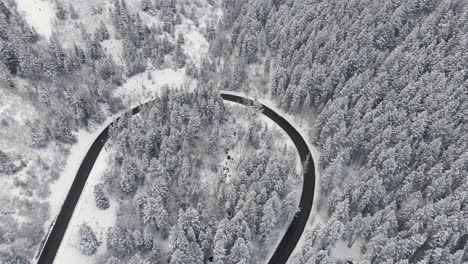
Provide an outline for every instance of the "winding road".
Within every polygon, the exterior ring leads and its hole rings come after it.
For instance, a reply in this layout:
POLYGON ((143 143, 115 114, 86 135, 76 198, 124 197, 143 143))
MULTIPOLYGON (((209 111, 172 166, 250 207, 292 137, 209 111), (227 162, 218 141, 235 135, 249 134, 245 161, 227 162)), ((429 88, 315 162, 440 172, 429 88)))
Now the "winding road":
MULTIPOLYGON (((305 166, 303 170, 303 187, 299 205, 300 210, 292 221, 271 258, 267 264, 285 264, 292 253, 300 238, 306 226, 312 207, 315 188, 315 168, 311 153, 305 141, 297 130, 284 118, 271 109, 262 104, 262 113, 273 121, 278 125, 289 135, 297 149, 301 160, 305 166)), ((78 171, 67 196, 41 251, 39 253, 38 264, 52 264, 54 260, 72 216, 79 199, 89 175, 100 152, 108 139, 110 124, 101 133, 96 139, 87 153, 78 171)), ((227 93, 221 93, 222 100, 238 103, 244 105, 253 105, 253 100, 240 96, 227 93)), ((140 112, 141 106, 131 109, 134 116, 140 112)), ((121 119, 117 118, 114 123, 121 119)))

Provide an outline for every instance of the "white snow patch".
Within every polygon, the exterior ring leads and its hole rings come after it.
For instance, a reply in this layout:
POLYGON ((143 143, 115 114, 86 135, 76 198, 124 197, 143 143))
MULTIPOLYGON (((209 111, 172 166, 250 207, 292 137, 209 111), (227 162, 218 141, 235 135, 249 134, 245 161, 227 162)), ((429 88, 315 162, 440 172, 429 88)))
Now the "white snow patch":
POLYGON ((113 57, 114 61, 119 65, 124 65, 123 56, 122 58, 123 51, 123 47, 122 40, 110 39, 102 42, 101 44, 103 48, 106 53, 107 54, 113 57))
POLYGON ((30 103, 25 100, 19 95, 11 92, 6 88, 0 87, 0 118, 11 118, 20 125, 25 125, 26 121, 36 120, 39 116, 35 108, 30 103))
POLYGON ((349 247, 348 247, 346 242, 342 240, 339 240, 331 250, 331 254, 330 256, 337 260, 344 260, 342 261, 350 260, 354 263, 357 261, 362 260, 363 258, 360 248, 361 248, 361 244, 357 240, 350 249, 349 247))
POLYGON ((202 61, 205 57, 208 52, 209 48, 209 43, 201 33, 197 31, 194 31, 184 34, 185 38, 185 43, 184 48, 185 54, 187 54, 196 65, 201 66, 202 61))
POLYGON ((109 200, 110 207, 105 210, 101 210, 96 207, 93 190, 95 185, 99 183, 102 177, 108 168, 109 164, 109 159, 111 155, 105 148, 103 148, 96 161, 90 174, 73 215, 60 247, 57 253, 54 263, 60 264, 63 263, 75 264, 90 263, 96 263, 96 257, 105 253, 107 249, 105 235, 107 229, 115 224, 116 220, 117 207, 118 203, 115 199, 111 198, 109 200), (78 233, 79 227, 83 222, 87 223, 95 233, 100 243, 97 253, 92 256, 83 255, 79 250, 79 240, 78 233))
POLYGON ((54 9, 50 1, 40 0, 16 0, 18 8, 20 12, 24 13, 26 21, 32 26, 33 26, 38 33, 47 38, 49 38, 52 33, 52 22, 55 15, 54 9))

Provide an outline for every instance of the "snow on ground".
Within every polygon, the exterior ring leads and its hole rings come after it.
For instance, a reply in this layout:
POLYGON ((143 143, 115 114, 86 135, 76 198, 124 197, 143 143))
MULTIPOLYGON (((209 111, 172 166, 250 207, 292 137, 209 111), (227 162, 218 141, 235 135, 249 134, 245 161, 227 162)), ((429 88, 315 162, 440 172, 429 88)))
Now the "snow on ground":
POLYGON ((197 31, 193 31, 186 34, 185 35, 185 41, 184 50, 186 54, 188 54, 191 59, 195 64, 196 65, 200 66, 207 53, 208 53, 209 45, 208 41, 206 40, 202 34, 197 31))
MULTIPOLYGON (((30 164, 33 164, 38 154, 46 164, 54 164, 48 160, 46 155, 58 149, 54 146, 38 150, 37 149, 31 150, 30 144, 31 140, 30 130, 27 128, 26 123, 39 119, 39 114, 34 107, 20 96, 12 93, 6 88, 0 87, 0 150, 7 154, 10 158, 20 160, 25 163, 27 167, 14 175, 14 177, 0 177, 0 185, 9 190, 8 195, 10 198, 22 196, 25 192, 23 186, 15 186, 13 181, 28 183, 28 177, 27 173, 30 164)), ((7 193, 2 193, 0 196, 7 195, 7 193)), ((29 186, 31 189, 35 186, 29 186)), ((53 153, 50 157, 54 157, 53 153)))
POLYGON ((185 53, 188 57, 195 65, 200 66, 202 61, 208 53, 209 48, 209 44, 205 37, 201 34, 199 30, 192 21, 188 19, 184 19, 183 24, 176 26, 175 32, 177 37, 179 33, 183 33, 185 41, 183 48, 185 53))
POLYGON ((339 240, 331 250, 331 254, 330 256, 334 258, 336 260, 341 260, 343 261, 350 260, 354 263, 357 261, 364 259, 360 250, 361 248, 361 243, 358 242, 360 241, 356 241, 351 248, 348 247, 346 242, 342 240, 339 240))
POLYGON ((73 215, 68 228, 64 236, 63 241, 57 253, 54 263, 60 264, 64 263, 71 264, 96 263, 96 257, 105 253, 107 249, 105 234, 107 229, 115 224, 118 204, 116 200, 111 197, 109 203, 110 207, 106 210, 100 210, 96 207, 93 190, 95 185, 100 182, 101 178, 108 168, 109 160, 112 155, 104 147, 96 161, 90 174, 73 215), (100 242, 97 253, 92 256, 87 256, 80 253, 78 235, 79 226, 85 221, 92 229, 100 242))
MULTIPOLYGON (((67 20, 62 21, 58 20, 54 20, 53 27, 60 39, 61 44, 70 49, 74 43, 83 43, 82 34, 82 28, 86 29, 87 33, 93 34, 100 25, 101 21, 108 25, 111 23, 109 11, 109 7, 112 6, 112 1, 104 0, 58 0, 68 11, 69 5, 73 6, 79 17, 76 19, 71 19, 68 15, 67 20)), ((108 31, 112 36, 114 33, 114 28, 111 26, 107 26, 108 31)))
POLYGON ((101 44, 105 53, 111 56, 118 65, 122 65, 124 64, 123 55, 122 57, 123 51, 123 45, 122 40, 117 40, 112 38, 108 40, 104 40, 101 44))
POLYGON ((95 140, 105 127, 106 127, 114 120, 109 117, 106 121, 91 132, 85 130, 81 130, 74 133, 77 137, 77 143, 72 146, 70 150, 65 167, 61 174, 61 177, 52 184, 51 185, 51 194, 49 198, 50 208, 50 215, 54 217, 58 214, 72 184, 75 178, 77 172, 86 154, 95 140))
POLYGON ((47 38, 52 34, 52 22, 55 16, 55 11, 50 1, 42 0, 16 0, 19 12, 24 13, 25 20, 35 28, 37 32, 44 37, 47 38))
POLYGON ((175 28, 176 37, 181 31, 185 38, 185 43, 183 48, 188 58, 197 66, 201 66, 202 61, 208 53, 209 49, 209 43, 203 34, 205 34, 207 30, 209 22, 216 26, 219 20, 222 18, 223 14, 222 10, 219 8, 215 8, 205 2, 206 3, 199 3, 202 5, 198 11, 198 28, 192 20, 185 18, 183 18, 181 25, 177 25, 175 28))

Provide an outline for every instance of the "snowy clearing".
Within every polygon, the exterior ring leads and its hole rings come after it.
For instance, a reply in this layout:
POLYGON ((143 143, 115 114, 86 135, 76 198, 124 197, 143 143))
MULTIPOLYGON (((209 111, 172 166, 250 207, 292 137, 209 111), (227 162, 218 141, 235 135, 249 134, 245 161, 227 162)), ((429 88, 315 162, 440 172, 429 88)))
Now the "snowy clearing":
POLYGON ((209 48, 209 44, 205 37, 199 32, 197 27, 193 24, 192 20, 184 19, 184 23, 176 27, 176 34, 182 33, 185 39, 185 43, 183 46, 184 52, 195 65, 200 66, 202 61, 208 53, 209 48))
POLYGON ((49 38, 52 33, 52 23, 55 15, 53 7, 51 1, 40 0, 16 0, 19 11, 24 13, 25 18, 28 23, 35 28, 37 32, 45 38, 49 38))
POLYGON ((363 257, 360 249, 361 249, 362 244, 357 241, 353 245, 351 248, 348 247, 346 242, 342 240, 339 240, 336 244, 331 250, 331 256, 338 260, 347 261, 345 260, 350 260, 354 263, 363 259, 363 257))

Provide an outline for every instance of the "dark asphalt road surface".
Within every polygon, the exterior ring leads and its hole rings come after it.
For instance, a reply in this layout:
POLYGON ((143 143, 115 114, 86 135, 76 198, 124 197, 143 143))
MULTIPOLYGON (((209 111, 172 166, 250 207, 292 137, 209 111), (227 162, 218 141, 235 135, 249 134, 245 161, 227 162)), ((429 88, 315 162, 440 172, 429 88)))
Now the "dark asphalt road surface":
MULTIPOLYGON (((315 172, 313 159, 305 141, 297 130, 285 119, 269 108, 263 105, 262 109, 262 113, 277 124, 289 135, 296 147, 300 156, 302 163, 307 165, 303 171, 303 188, 299 205, 300 210, 289 226, 276 250, 267 264, 284 264, 288 260, 300 238, 303 232, 312 208, 315 186, 315 172)), ((79 199, 89 175, 100 152, 108 139, 109 125, 101 133, 94 142, 88 151, 79 169, 68 194, 51 230, 39 257, 38 264, 52 264, 79 199)), ((235 95, 221 93, 223 100, 237 103, 245 105, 252 105, 254 101, 235 95)), ((140 107, 132 108, 132 114, 134 115, 140 112, 140 107)), ((120 119, 118 117, 113 123, 120 119)))

